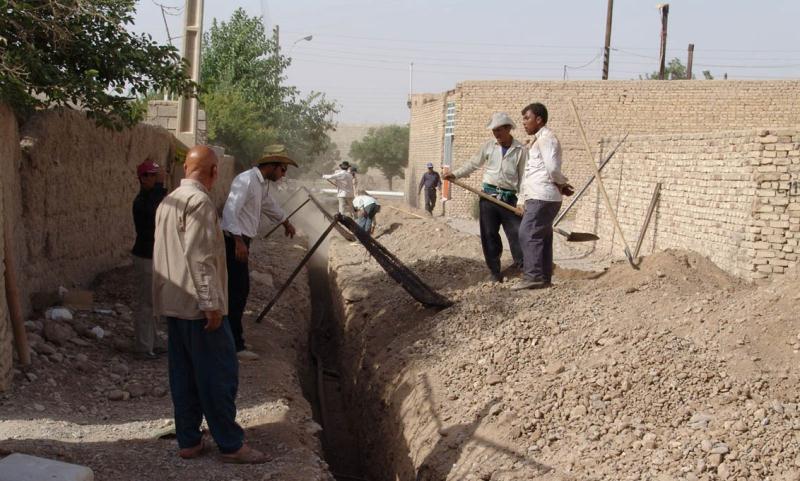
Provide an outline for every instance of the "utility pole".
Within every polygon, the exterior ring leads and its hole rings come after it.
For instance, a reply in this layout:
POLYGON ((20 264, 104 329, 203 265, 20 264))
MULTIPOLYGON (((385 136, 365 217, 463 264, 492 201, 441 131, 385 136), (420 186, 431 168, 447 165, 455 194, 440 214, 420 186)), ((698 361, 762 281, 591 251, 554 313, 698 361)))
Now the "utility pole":
MULTIPOLYGON (((607 17, 605 38, 604 55, 602 76, 602 80, 607 80, 609 72, 610 48, 612 22, 613 0, 608 0, 607 17)), ((565 78, 566 76, 566 67, 565 69, 565 78)))
MULTIPOLYGON (((183 45, 183 56, 188 64, 188 72, 192 81, 199 83, 200 78, 202 29, 204 0, 187 0, 185 7, 183 45)), ((176 137, 190 148, 196 144, 197 138, 196 126, 197 122, 198 100, 193 97, 182 96, 179 100, 177 115, 177 126, 176 137)))
POLYGON ((412 99, 413 91, 413 66, 414 64, 412 60, 409 65, 409 91, 407 103, 408 108, 411 108, 412 104, 411 97, 412 99))
POLYGON ((692 66, 693 62, 694 44, 689 43, 688 47, 688 51, 687 70, 687 75, 686 79, 691 80, 692 80, 692 66))
POLYGON ((656 7, 661 10, 662 21, 661 34, 660 60, 659 77, 660 81, 665 79, 665 66, 667 34, 667 28, 669 8, 669 4, 660 4, 656 7))

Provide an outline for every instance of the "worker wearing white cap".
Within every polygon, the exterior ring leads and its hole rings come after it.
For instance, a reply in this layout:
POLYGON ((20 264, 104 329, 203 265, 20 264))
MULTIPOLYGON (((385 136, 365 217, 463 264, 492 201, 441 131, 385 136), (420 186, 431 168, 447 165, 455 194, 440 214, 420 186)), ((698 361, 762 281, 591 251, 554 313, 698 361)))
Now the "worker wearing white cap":
MULTIPOLYGON (((451 173, 445 174, 445 179, 450 180, 466 177, 479 168, 485 165, 482 183, 482 191, 516 208, 520 183, 524 173, 527 156, 527 149, 511 135, 511 131, 516 125, 506 112, 495 112, 486 127, 494 134, 494 140, 487 141, 474 156, 462 166, 451 173)), ((520 269, 523 264, 523 255, 519 242, 519 234, 520 218, 512 212, 487 200, 479 199, 479 214, 481 241, 485 260, 495 282, 503 282, 500 261, 503 247, 499 232, 502 225, 509 244, 515 266, 520 269)))

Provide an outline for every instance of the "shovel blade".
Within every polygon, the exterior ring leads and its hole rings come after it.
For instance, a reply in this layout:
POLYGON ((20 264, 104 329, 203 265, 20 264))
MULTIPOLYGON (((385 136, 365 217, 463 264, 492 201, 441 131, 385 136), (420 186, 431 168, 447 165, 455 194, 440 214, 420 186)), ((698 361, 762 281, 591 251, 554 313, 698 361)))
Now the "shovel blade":
POLYGON ((555 232, 565 237, 568 242, 585 242, 596 241, 600 238, 596 235, 591 233, 577 232, 571 232, 561 228, 555 227, 555 232))

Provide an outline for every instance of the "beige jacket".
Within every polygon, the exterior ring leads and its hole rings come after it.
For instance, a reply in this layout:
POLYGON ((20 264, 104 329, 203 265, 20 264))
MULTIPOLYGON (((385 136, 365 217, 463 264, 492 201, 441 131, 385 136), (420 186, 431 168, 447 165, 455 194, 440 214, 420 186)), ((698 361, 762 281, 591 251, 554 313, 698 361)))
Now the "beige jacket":
POLYGON ((512 144, 503 157, 501 145, 495 140, 491 140, 485 143, 477 153, 461 167, 452 172, 456 178, 466 177, 485 164, 486 166, 483 176, 483 182, 500 188, 519 192, 521 181, 524 175, 527 156, 527 150, 518 140, 513 139, 512 144))
POLYGON ((157 210, 153 262, 153 314, 184 319, 205 319, 205 311, 220 310, 223 315, 227 315, 227 273, 224 241, 217 212, 206 188, 199 182, 183 178, 180 186, 163 200, 157 210))

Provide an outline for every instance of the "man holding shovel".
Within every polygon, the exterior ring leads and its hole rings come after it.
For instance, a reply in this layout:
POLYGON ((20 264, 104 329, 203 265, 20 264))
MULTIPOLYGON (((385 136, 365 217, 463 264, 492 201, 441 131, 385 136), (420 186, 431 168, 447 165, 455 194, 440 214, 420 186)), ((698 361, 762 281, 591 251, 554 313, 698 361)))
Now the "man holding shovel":
POLYGON ((546 288, 550 286, 553 267, 553 222, 561 207, 562 195, 572 195, 574 189, 568 184, 568 180, 561 172, 561 146, 555 134, 546 125, 549 116, 546 107, 540 103, 533 103, 522 109, 523 123, 526 133, 533 136, 528 145, 528 155, 521 195, 524 204, 524 213, 519 232, 520 243, 524 252, 523 278, 511 288, 516 290, 546 288))
MULTIPOLYGON (((518 194, 525 167, 527 152, 523 145, 511 136, 511 130, 516 126, 507 113, 498 112, 492 115, 487 127, 493 133, 495 140, 488 141, 481 148, 465 165, 451 173, 446 173, 444 179, 451 180, 466 177, 485 164, 482 186, 483 192, 516 209, 518 194)), ((519 243, 520 217, 511 211, 484 199, 479 199, 479 215, 481 242, 486 263, 495 282, 503 282, 500 261, 503 247, 499 232, 501 224, 508 240, 515 266, 521 268, 523 264, 523 253, 519 243)))

